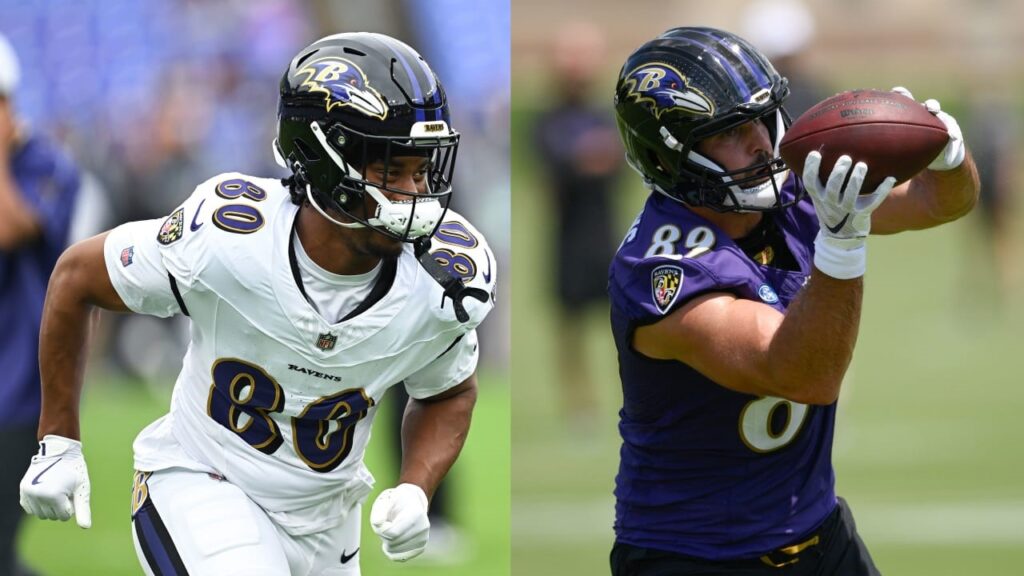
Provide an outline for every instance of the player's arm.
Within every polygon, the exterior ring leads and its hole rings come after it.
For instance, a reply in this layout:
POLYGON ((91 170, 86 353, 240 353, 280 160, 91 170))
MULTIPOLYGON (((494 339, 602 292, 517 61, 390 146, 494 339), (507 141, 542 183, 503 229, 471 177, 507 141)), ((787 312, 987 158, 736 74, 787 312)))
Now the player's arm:
POLYGON ((372 506, 370 518, 372 528, 382 538, 382 549, 390 560, 405 561, 420 555, 426 547, 429 535, 428 501, 458 456, 466 440, 477 395, 476 377, 473 373, 460 383, 436 395, 419 399, 411 398, 407 404, 402 427, 402 462, 398 487, 382 491, 372 506))
POLYGON ((749 394, 780 397, 804 404, 830 404, 838 397, 840 385, 851 360, 858 331, 862 299, 862 277, 840 281, 814 269, 808 283, 789 307, 785 315, 763 303, 741 299, 727 293, 711 293, 697 297, 656 323, 640 327, 634 332, 633 345, 636 351, 651 358, 684 362, 723 387, 749 394))
POLYGON ((455 338, 451 345, 429 364, 416 373, 406 377, 404 383, 410 397, 405 409, 402 427, 402 459, 398 486, 382 491, 373 504, 370 514, 371 527, 381 538, 383 551, 390 560, 403 561, 419 556, 426 547, 429 535, 429 500, 458 456, 466 440, 477 395, 476 367, 479 356, 478 343, 474 329, 455 338))
POLYGON ((40 336, 40 364, 42 387, 42 407, 38 434, 39 438, 52 434, 75 440, 80 439, 79 420, 79 401, 81 392, 91 316, 95 307, 118 311, 129 310, 111 284, 104 258, 104 243, 108 233, 103 233, 75 244, 63 253, 56 265, 49 281, 43 312, 40 336))
POLYGON ((803 179, 814 206, 821 227, 814 243, 814 267, 808 282, 783 314, 766 305, 718 293, 696 298, 657 323, 636 329, 633 342, 636 351, 655 358, 686 362, 722 386, 745 393, 782 397, 799 403, 827 405, 835 401, 852 356, 859 326, 866 261, 865 240, 871 229, 871 215, 892 191, 894 178, 886 178, 872 194, 859 194, 868 170, 864 163, 853 165, 849 156, 839 157, 824 187, 818 177, 821 155, 814 150, 806 158, 803 179))
MULTIPOLYGON (((876 211, 872 217, 872 234, 890 234, 910 230, 920 230, 940 225, 957 219, 969 213, 977 203, 980 190, 980 184, 976 166, 964 143, 960 127, 954 118, 941 110, 939 103, 934 100, 928 100, 923 104, 945 124, 950 136, 947 146, 927 168, 909 181, 895 188, 886 200, 876 211)), ((906 89, 896 88, 896 92, 912 97, 906 89)))
POLYGON ((20 502, 25 511, 41 518, 67 520, 74 514, 78 525, 84 528, 91 527, 90 486, 87 469, 81 448, 79 422, 79 406, 92 310, 97 306, 113 310, 128 310, 111 284, 104 261, 105 233, 76 244, 64 252, 58 261, 50 278, 44 306, 40 336, 40 368, 42 384, 42 407, 39 426, 40 450, 34 457, 20 484, 20 502))
POLYGON ((477 383, 475 373, 461 383, 435 396, 418 400, 411 397, 406 407, 402 428, 402 460, 399 482, 415 484, 430 498, 460 453, 469 431, 471 416, 477 397, 477 383))
POLYGON ((875 213, 872 234, 890 234, 906 231, 930 228, 958 219, 971 211, 977 203, 980 190, 979 178, 973 158, 967 153, 962 164, 953 170, 945 171, 924 170, 907 182, 895 188, 889 198, 875 213))

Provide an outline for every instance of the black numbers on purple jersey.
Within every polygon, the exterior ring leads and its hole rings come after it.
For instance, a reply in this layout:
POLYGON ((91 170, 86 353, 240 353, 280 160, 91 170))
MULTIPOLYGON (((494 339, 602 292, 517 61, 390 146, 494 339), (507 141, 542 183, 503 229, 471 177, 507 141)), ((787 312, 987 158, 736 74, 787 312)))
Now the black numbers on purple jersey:
MULTIPOLYGON (((218 228, 232 233, 245 234, 253 233, 262 228, 264 224, 264 218, 258 209, 251 204, 226 204, 213 212, 213 222, 218 228)), ((256 202, 260 202, 268 198, 265 190, 248 181, 240 179, 230 179, 218 183, 215 189, 216 194, 223 198, 231 200, 242 198, 256 202)))
MULTIPOLYGON (((212 419, 233 432, 254 448, 268 455, 273 453, 284 443, 280 429, 270 414, 283 411, 286 399, 282 386, 262 368, 239 359, 228 358, 215 361, 211 371, 213 379, 208 400, 207 412, 212 419)), ((374 402, 362 389, 350 389, 312 401, 298 417, 290 418, 295 452, 313 471, 325 473, 335 469, 350 454, 355 425, 367 415, 374 402)))
POLYGON ((284 395, 281 386, 269 375, 259 367, 237 359, 222 359, 215 362, 211 371, 213 380, 210 391, 207 410, 210 417, 236 434, 254 448, 266 454, 271 454, 281 445, 282 439, 277 425, 268 414, 282 411, 284 406, 284 395))
POLYGON ((366 416, 374 401, 361 389, 350 389, 331 396, 324 397, 308 405, 297 418, 292 418, 293 443, 296 453, 312 470, 319 472, 328 472, 336 468, 350 454, 355 424, 366 416))
MULTIPOLYGON (((467 282, 473 279, 477 273, 477 266, 474 260, 467 254, 446 248, 441 248, 430 252, 432 256, 438 264, 450 274, 467 282)), ((454 221, 448 221, 441 224, 434 237, 439 242, 466 249, 475 248, 479 243, 478 239, 474 236, 464 224, 454 221)))

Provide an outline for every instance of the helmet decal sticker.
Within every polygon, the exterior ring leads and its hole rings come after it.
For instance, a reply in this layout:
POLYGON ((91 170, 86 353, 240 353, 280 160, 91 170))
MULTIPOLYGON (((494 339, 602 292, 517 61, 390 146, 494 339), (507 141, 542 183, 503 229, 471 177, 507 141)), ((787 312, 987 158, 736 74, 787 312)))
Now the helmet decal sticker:
POLYGON ((656 62, 642 65, 630 72, 624 82, 628 87, 627 97, 632 97, 635 102, 649 103, 656 120, 665 113, 673 110, 681 110, 700 115, 712 116, 715 111, 715 105, 706 95, 690 86, 686 77, 670 65, 656 62))
POLYGON ((311 60, 296 72, 307 76, 300 86, 308 88, 310 92, 322 92, 325 96, 325 108, 329 112, 336 107, 349 106, 365 114, 382 120, 386 118, 388 111, 387 103, 375 89, 371 87, 364 72, 355 64, 347 59, 334 56, 330 56, 311 60))

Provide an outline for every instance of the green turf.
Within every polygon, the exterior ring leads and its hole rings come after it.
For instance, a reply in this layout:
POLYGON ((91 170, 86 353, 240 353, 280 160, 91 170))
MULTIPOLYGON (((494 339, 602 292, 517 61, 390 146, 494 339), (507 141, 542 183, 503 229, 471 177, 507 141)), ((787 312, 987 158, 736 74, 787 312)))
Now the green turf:
MULTIPOLYGON (((122 576, 143 574, 134 553, 130 529, 130 505, 132 464, 131 443, 139 430, 166 410, 167 400, 155 398, 135 382, 95 382, 88 384, 83 409, 83 432, 92 485, 93 528, 81 530, 73 523, 46 522, 32 518, 27 520, 20 547, 28 561, 48 576, 122 576)), ((505 374, 483 374, 480 380, 480 393, 468 441, 451 475, 455 483, 452 497, 453 513, 466 536, 464 553, 456 564, 444 565, 413 561, 403 565, 387 561, 380 549, 380 542, 367 523, 368 506, 365 510, 361 553, 363 573, 376 575, 455 576, 469 575, 500 576, 509 574, 509 388, 505 374)), ((374 435, 366 460, 377 478, 377 492, 394 484, 397 474, 387 451, 390 447, 387 415, 381 413, 375 421, 374 435)))
MULTIPOLYGON (((980 239, 976 214, 962 221, 933 230, 871 239, 864 311, 858 346, 840 405, 834 455, 839 493, 849 499, 862 534, 884 574, 904 576, 970 575, 1003 576, 1021 574, 1024 563, 1024 427, 1018 422, 1024 399, 1019 366, 1024 307, 1017 301, 1002 306, 998 301, 988 256, 980 239)), ((559 326, 546 282, 550 256, 549 201, 536 177, 527 148, 513 146, 513 311, 513 510, 512 515, 513 575, 607 575, 612 532, 612 492, 619 443, 615 427, 620 398, 614 353, 605 311, 597 310, 580 326, 559 326), (573 430, 559 412, 555 366, 558 332, 583 329, 588 335, 604 409, 587 431, 573 430)), ((635 184, 621 193, 621 235, 639 209, 643 194, 635 184)), ((527 143, 531 110, 513 108, 513 143, 527 143)))

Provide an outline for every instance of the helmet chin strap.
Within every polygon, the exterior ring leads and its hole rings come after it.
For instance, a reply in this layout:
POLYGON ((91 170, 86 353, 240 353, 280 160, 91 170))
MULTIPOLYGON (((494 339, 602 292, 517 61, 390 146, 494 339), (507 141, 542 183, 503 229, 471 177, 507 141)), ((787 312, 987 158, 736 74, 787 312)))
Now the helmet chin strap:
MULTIPOLYGON (((436 198, 421 198, 395 202, 390 201, 378 187, 364 183, 364 189, 378 204, 373 217, 367 219, 365 224, 360 222, 345 223, 327 215, 325 210, 319 206, 311 193, 307 183, 307 197, 318 212, 334 224, 347 228, 379 227, 404 238, 414 239, 428 234, 433 231, 445 211, 436 198)), ((318 123, 314 121, 310 123, 311 130, 323 149, 335 164, 352 179, 365 182, 365 178, 342 159, 328 143, 326 137, 318 123)))

